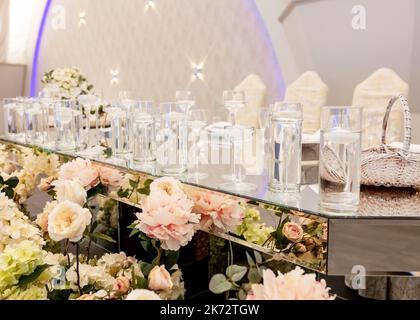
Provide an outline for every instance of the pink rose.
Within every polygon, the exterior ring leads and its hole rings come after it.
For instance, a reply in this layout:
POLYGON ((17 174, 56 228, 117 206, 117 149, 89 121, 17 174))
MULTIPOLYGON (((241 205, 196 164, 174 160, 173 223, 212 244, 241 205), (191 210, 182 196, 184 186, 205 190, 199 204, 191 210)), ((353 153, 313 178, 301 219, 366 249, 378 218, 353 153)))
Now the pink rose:
POLYGON ((92 164, 89 159, 78 158, 70 162, 63 164, 60 169, 58 176, 59 180, 75 180, 81 184, 87 191, 91 188, 96 186, 99 182, 99 173, 97 169, 92 164))
POLYGON ((302 228, 300 225, 293 222, 287 222, 283 227, 282 232, 285 237, 289 240, 296 243, 301 241, 303 237, 303 233, 304 233, 302 228))
POLYGON ((124 178, 120 171, 110 168, 102 166, 95 166, 97 169, 99 173, 100 181, 106 186, 112 186, 117 187, 121 186, 122 183, 124 178))
POLYGON ((123 294, 127 293, 130 288, 130 281, 127 277, 121 276, 117 278, 116 279, 113 288, 113 290, 119 293, 123 294))
POLYGON ((178 182, 172 178, 159 178, 150 185, 151 194, 141 202, 142 212, 136 214, 138 219, 138 223, 135 227, 150 237, 158 239, 162 242, 163 249, 168 250, 179 250, 180 246, 186 245, 192 238, 195 232, 195 227, 199 220, 199 216, 191 212, 193 203, 178 186, 178 182))
POLYGON ((201 227, 205 230, 209 229, 211 224, 224 231, 233 231, 235 227, 241 225, 245 215, 244 210, 237 201, 227 196, 222 195, 209 191, 207 192, 201 192, 195 195, 195 201, 194 212, 201 214, 201 227))
POLYGON ((46 192, 50 190, 52 186, 52 182, 57 178, 51 176, 51 177, 46 178, 42 178, 38 187, 41 191, 46 192))
POLYGON ((169 272, 166 270, 164 265, 160 266, 155 266, 150 272, 148 277, 149 283, 149 289, 156 291, 168 291, 172 289, 173 285, 169 272))
POLYGON ((5 174, 10 175, 17 170, 17 167, 13 164, 9 164, 11 163, 4 165, 3 171, 5 174))

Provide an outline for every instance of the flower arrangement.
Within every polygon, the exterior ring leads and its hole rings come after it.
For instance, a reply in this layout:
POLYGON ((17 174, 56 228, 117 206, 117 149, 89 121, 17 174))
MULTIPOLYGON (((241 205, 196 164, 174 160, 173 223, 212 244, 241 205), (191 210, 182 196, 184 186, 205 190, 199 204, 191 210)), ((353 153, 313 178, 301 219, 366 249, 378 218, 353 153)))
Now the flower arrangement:
POLYGON ((85 75, 78 68, 72 67, 74 68, 57 68, 49 71, 45 73, 42 79, 44 86, 43 92, 44 96, 51 98, 68 100, 69 99, 76 99, 80 95, 84 95, 93 93, 93 85, 89 83, 85 75))
POLYGON ((267 227, 265 223, 261 223, 260 213, 257 209, 248 207, 245 210, 245 216, 241 225, 236 228, 236 233, 238 236, 242 236, 248 241, 260 245, 264 245, 270 237, 275 230, 271 227, 267 227))
POLYGON ((234 292, 239 300, 334 300, 336 296, 329 293, 330 288, 327 288, 325 280, 316 281, 316 274, 305 274, 304 270, 299 267, 285 274, 278 272, 277 275, 270 269, 266 267, 267 264, 279 259, 275 256, 264 261, 262 257, 258 252, 254 252, 255 260, 247 253, 248 266, 244 266, 232 264, 227 268, 225 274, 217 274, 212 277, 209 284, 209 289, 216 294, 226 293, 226 298, 230 298, 230 293, 234 292))

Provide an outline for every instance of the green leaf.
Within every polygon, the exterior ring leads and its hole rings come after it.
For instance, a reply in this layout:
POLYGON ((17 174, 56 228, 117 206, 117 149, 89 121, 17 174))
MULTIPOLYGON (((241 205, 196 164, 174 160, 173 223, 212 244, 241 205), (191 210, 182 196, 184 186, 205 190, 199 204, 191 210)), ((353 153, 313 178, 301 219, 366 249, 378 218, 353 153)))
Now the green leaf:
POLYGON ((147 278, 137 276, 135 282, 135 289, 148 289, 148 282, 147 278))
POLYGON ((18 285, 20 286, 24 286, 36 281, 43 272, 45 270, 51 266, 47 264, 42 264, 44 265, 40 265, 35 268, 34 272, 28 275, 23 275, 25 276, 20 277, 18 285))
POLYGON ((117 193, 118 197, 122 198, 126 198, 128 197, 130 192, 129 191, 128 189, 121 189, 123 188, 119 189, 117 193))
POLYGON ((139 181, 134 181, 136 180, 129 179, 129 183, 132 188, 135 189, 138 187, 139 181))
POLYGON ((99 232, 95 233, 92 233, 91 236, 95 238, 104 240, 112 243, 116 243, 116 241, 114 239, 107 235, 99 232))
POLYGON ((255 263, 253 259, 249 254, 250 253, 246 252, 246 256, 249 266, 255 266, 255 263))
POLYGON ((4 180, 2 176, 0 176, 0 185, 3 185, 4 184, 4 180))
POLYGON ((139 194, 148 195, 150 194, 150 189, 148 188, 141 188, 137 189, 137 191, 139 194))
POLYGON ((140 233, 140 230, 136 228, 133 228, 129 236, 130 237, 132 237, 137 234, 140 233))
POLYGON ((8 198, 13 200, 14 196, 14 192, 13 188, 9 187, 7 187, 2 190, 6 195, 8 198))
POLYGON ((260 253, 256 251, 254 251, 254 253, 256 264, 261 264, 262 262, 262 257, 260 253))
POLYGON ((168 271, 169 270, 177 263, 179 256, 179 251, 171 251, 167 250, 169 251, 165 251, 164 260, 165 267, 168 271))
POLYGON ((147 278, 150 272, 154 266, 155 265, 144 262, 140 262, 139 265, 142 272, 145 278, 147 278))
POLYGON ((146 179, 148 180, 145 180, 144 185, 144 187, 149 187, 154 180, 150 179, 146 179))
POLYGON ((94 289, 95 291, 95 286, 93 284, 89 284, 85 286, 81 289, 83 293, 89 293, 93 291, 94 289))
POLYGON ((230 280, 231 279, 233 282, 237 282, 239 281, 244 277, 248 270, 248 268, 243 266, 234 265, 230 265, 226 270, 226 274, 230 280))
POLYGON ((256 284, 261 282, 261 275, 259 273, 257 268, 253 267, 252 269, 251 267, 248 273, 248 278, 249 282, 254 283, 256 284))
POLYGON ((209 290, 214 293, 216 294, 220 294, 230 290, 232 288, 232 284, 226 279, 225 275, 221 274, 215 274, 211 279, 209 285, 209 290))
POLYGON ((63 290, 54 290, 48 293, 48 299, 50 300, 61 301, 68 300, 70 295, 73 291, 70 289, 67 289, 63 290))
POLYGON ((152 240, 148 239, 149 240, 144 240, 140 242, 144 250, 148 253, 153 257, 157 256, 157 252, 155 247, 152 244, 152 240))
POLYGON ((97 195, 100 194, 105 194, 105 186, 101 183, 98 184, 98 185, 91 189, 87 191, 87 197, 88 199, 92 198, 97 195))
POLYGON ((112 153, 112 149, 108 147, 109 148, 107 148, 103 151, 103 155, 107 158, 108 158, 112 157, 113 151, 112 153))

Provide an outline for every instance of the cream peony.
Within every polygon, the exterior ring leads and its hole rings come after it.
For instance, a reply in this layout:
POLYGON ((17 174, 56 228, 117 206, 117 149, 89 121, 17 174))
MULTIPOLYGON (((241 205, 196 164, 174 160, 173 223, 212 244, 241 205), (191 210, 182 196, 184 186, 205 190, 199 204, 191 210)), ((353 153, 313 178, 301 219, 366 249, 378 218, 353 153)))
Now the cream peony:
POLYGON ((48 218, 48 232, 51 239, 55 241, 60 241, 64 239, 68 239, 72 242, 76 242, 81 239, 86 228, 90 224, 92 216, 90 211, 72 202, 66 200, 66 201, 60 203, 53 209, 48 218))
POLYGON ((208 230, 213 225, 217 228, 223 231, 234 231, 237 226, 241 225, 245 216, 245 210, 239 205, 238 201, 226 196, 218 194, 214 192, 209 191, 207 192, 200 192, 194 195, 195 205, 193 211, 197 213, 201 214, 201 226, 203 230, 208 230))
POLYGON ((155 292, 145 289, 136 289, 132 291, 127 295, 126 300, 161 300, 161 299, 155 292))
POLYGON ((127 277, 121 276, 119 276, 115 281, 113 288, 113 290, 119 293, 123 294, 127 293, 130 288, 130 281, 127 277))
POLYGON ((38 215, 35 221, 38 226, 40 227, 43 232, 47 232, 48 230, 48 219, 49 215, 54 208, 55 208, 58 203, 57 201, 53 201, 51 202, 47 202, 42 213, 38 214, 38 215))
POLYGON ((99 182, 99 173, 96 167, 91 164, 90 160, 78 158, 70 162, 63 164, 60 169, 58 176, 59 180, 75 180, 81 184, 86 190, 96 186, 99 182))
POLYGON ((282 231, 283 235, 289 240, 296 243, 301 241, 303 237, 304 233, 302 227, 298 224, 293 222, 289 222, 284 224, 282 231))
POLYGON ((150 237, 158 239, 162 242, 162 249, 177 251, 181 246, 185 246, 192 238, 195 232, 195 228, 199 221, 199 215, 192 213, 193 202, 188 198, 182 190, 180 182, 172 178, 163 177, 156 180, 150 186, 151 194, 141 202, 142 212, 136 214, 138 219, 136 227, 150 237))
POLYGON ((329 290, 326 286, 325 280, 317 281, 315 274, 304 274, 304 271, 299 267, 297 267, 290 272, 283 275, 279 272, 277 277, 271 269, 263 270, 263 284, 253 284, 251 291, 247 296, 247 300, 334 300, 336 296, 329 296, 329 290))
POLYGON ((171 278, 171 276, 167 270, 166 270, 164 265, 160 266, 155 266, 150 272, 148 277, 149 283, 149 288, 156 291, 168 291, 172 289, 173 285, 171 278))
POLYGON ((77 204, 83 207, 86 202, 87 197, 87 193, 85 189, 77 182, 73 180, 57 180, 52 183, 56 192, 56 198, 59 203, 65 201, 69 201, 77 204))

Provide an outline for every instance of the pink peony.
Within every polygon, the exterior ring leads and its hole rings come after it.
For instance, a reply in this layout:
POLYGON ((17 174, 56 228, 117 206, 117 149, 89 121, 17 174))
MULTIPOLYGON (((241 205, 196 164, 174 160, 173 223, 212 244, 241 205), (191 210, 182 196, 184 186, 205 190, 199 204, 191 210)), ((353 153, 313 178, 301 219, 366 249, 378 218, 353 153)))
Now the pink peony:
POLYGON ((195 227, 199 222, 199 216, 191 212, 194 203, 188 198, 182 190, 178 181, 172 178, 164 178, 166 177, 155 180, 150 187, 151 192, 149 196, 144 199, 141 204, 142 208, 142 212, 136 214, 139 220, 136 228, 143 232, 149 237, 159 239, 162 243, 163 249, 176 251, 182 246, 186 245, 192 238, 195 232, 195 227))
POLYGON ((96 167, 87 159, 78 158, 70 162, 63 164, 60 169, 58 177, 59 180, 75 180, 81 184, 87 191, 91 188, 96 186, 99 182, 99 173, 96 167))
POLYGON ((328 239, 328 225, 327 223, 323 223, 323 231, 322 235, 321 240, 326 242, 328 239))
POLYGON ((282 231, 283 235, 289 240, 296 243, 300 242, 302 240, 304 233, 302 227, 298 224, 293 222, 289 222, 284 224, 282 231))
POLYGON ((237 226, 241 225, 245 215, 244 210, 237 201, 227 196, 221 195, 210 191, 198 193, 195 197, 195 201, 194 212, 201 214, 201 225, 202 229, 207 230, 213 225, 222 230, 223 231, 233 231, 237 226))
POLYGON ((101 181, 103 185, 107 186, 120 187, 122 183, 124 178, 120 171, 119 171, 115 169, 102 166, 95 166, 99 173, 100 181, 101 181))
POLYGON ((251 291, 247 296, 247 300, 334 300, 336 295, 330 296, 329 292, 330 288, 327 288, 325 280, 317 281, 315 274, 304 274, 304 271, 299 267, 297 267, 290 272, 283 275, 279 272, 277 277, 271 269, 263 270, 263 284, 253 284, 251 291))

